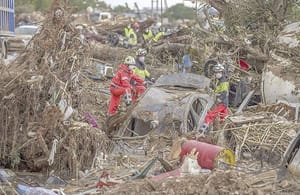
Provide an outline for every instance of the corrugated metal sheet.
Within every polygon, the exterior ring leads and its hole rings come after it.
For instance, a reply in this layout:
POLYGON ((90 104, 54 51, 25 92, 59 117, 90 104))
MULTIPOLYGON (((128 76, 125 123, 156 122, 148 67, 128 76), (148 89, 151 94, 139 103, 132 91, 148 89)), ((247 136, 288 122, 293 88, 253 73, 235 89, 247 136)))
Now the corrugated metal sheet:
POLYGON ((0 35, 2 36, 6 36, 13 35, 14 33, 15 28, 14 9, 14 0, 0 0, 0 35))

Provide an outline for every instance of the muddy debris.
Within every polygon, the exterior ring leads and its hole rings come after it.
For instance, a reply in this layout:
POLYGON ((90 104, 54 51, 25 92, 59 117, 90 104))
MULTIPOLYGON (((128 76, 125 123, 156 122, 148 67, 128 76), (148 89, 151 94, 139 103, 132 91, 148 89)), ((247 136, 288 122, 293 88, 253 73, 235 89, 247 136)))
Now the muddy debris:
MULTIPOLYGON (((71 10, 67 0, 54 0, 50 10, 44 19, 40 30, 32 39, 24 50, 9 64, 1 62, 0 71, 1 98, 0 117, 0 172, 0 194, 16 194, 23 189, 42 190, 59 189, 56 194, 269 194, 298 193, 300 189, 298 184, 299 178, 291 174, 278 181, 280 169, 289 170, 291 164, 296 165, 299 147, 290 151, 291 156, 285 156, 293 140, 298 144, 299 114, 298 72, 299 54, 297 44, 284 43, 286 29, 279 34, 279 29, 271 33, 281 36, 280 42, 270 41, 270 29, 257 28, 253 31, 254 35, 241 28, 238 35, 234 34, 237 27, 236 23, 226 32, 191 26, 178 26, 154 43, 139 42, 134 48, 124 48, 124 27, 133 22, 130 18, 117 17, 100 23, 85 25, 92 29, 81 29, 77 26, 79 21, 72 21, 71 10), (128 55, 136 56, 136 52, 139 47, 144 47, 147 51, 146 62, 148 70, 156 80, 137 101, 128 106, 122 101, 117 114, 113 116, 107 116, 107 108, 111 94, 109 89, 112 78, 118 67, 128 55), (207 134, 199 131, 209 106, 216 98, 210 86, 215 86, 216 80, 213 76, 213 67, 219 63, 223 64, 230 84, 229 101, 229 115, 223 120, 217 117, 207 134), (193 82, 200 74, 208 83, 201 89, 192 85, 190 81, 180 86, 183 77, 189 75, 193 82), (189 54, 192 66, 187 73, 183 73, 182 63, 184 54, 189 54), (189 148, 189 152, 184 153, 186 143, 201 144, 201 148, 189 148), (156 102, 151 94, 160 90, 162 95, 156 102), (118 34, 118 43, 112 43, 108 36, 118 34), (165 79, 175 75, 176 79, 170 83, 170 79, 165 79), (163 117, 154 113, 166 113, 163 117), (143 105, 148 105, 147 109, 143 110, 143 105), (158 83, 159 77, 164 83, 158 83), (258 34, 266 33, 265 37, 258 34)), ((224 10, 214 1, 219 11, 223 11, 228 22, 235 22, 228 15, 229 8, 236 6, 231 1, 224 3, 224 10)), ((157 24, 157 20, 150 18, 143 21, 136 20, 142 30, 157 24)))
POLYGON ((1 72, 2 76, 0 81, 3 85, 0 96, 2 100, 1 113, 1 134, 6 136, 1 136, 1 164, 8 167, 26 169, 33 171, 47 171, 54 170, 58 172, 67 170, 69 176, 78 174, 79 169, 91 167, 91 164, 95 155, 99 149, 105 149, 110 142, 103 131, 100 129, 93 128, 87 123, 81 120, 81 99, 86 94, 81 93, 82 88, 79 83, 82 78, 81 71, 84 65, 88 64, 89 58, 86 54, 89 50, 88 44, 80 40, 79 34, 69 21, 69 17, 68 8, 64 1, 54 1, 52 9, 45 21, 39 33, 35 35, 24 52, 19 55, 15 61, 8 66, 2 68, 1 72))

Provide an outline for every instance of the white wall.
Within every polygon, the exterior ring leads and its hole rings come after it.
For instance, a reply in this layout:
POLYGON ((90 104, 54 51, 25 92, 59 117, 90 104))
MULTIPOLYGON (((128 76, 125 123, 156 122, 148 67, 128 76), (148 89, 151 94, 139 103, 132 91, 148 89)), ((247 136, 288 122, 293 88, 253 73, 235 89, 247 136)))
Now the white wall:
POLYGON ((296 100, 298 103, 300 99, 300 96, 293 95, 292 92, 295 92, 295 86, 293 82, 292 81, 284 80, 281 78, 275 75, 270 71, 265 71, 262 75, 262 84, 261 88, 263 96, 264 99, 266 104, 269 104, 276 103, 277 100, 287 100, 291 101, 292 100, 294 104, 296 100))

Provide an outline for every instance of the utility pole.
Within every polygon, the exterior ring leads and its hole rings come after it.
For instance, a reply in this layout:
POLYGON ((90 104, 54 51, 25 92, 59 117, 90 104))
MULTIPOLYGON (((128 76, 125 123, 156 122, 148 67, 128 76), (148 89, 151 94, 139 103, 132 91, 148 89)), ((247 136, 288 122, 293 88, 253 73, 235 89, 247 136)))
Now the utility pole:
POLYGON ((159 0, 154 1, 156 2, 156 10, 157 16, 158 18, 159 8, 159 0))
POLYGON ((161 25, 163 22, 163 0, 161 0, 161 15, 160 13, 161 19, 161 25))
POLYGON ((168 5, 167 0, 164 0, 165 6, 165 10, 169 9, 168 8, 168 5))
POLYGON ((151 14, 153 19, 154 15, 154 7, 155 5, 153 4, 156 4, 156 14, 160 13, 158 12, 159 8, 158 10, 159 6, 159 4, 158 0, 151 0, 151 14))
POLYGON ((153 19, 153 0, 151 0, 151 16, 153 19))

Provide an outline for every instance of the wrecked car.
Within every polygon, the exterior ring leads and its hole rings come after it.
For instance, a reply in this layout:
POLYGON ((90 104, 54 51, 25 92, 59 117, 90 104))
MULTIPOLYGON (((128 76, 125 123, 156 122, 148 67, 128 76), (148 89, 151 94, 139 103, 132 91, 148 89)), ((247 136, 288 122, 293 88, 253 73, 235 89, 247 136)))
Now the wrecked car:
MULTIPOLYGON (((127 134, 133 132, 137 135, 145 135, 152 129, 156 130, 160 133, 166 131, 172 132, 177 131, 180 133, 185 133, 194 130, 198 130, 202 125, 207 112, 212 106, 214 102, 213 99, 213 92, 209 89, 210 83, 210 79, 204 76, 190 73, 176 73, 163 76, 158 79, 155 84, 146 91, 132 111, 130 122, 127 128, 129 130, 127 134)), ((126 134, 125 132, 121 134, 126 134)))
MULTIPOLYGON (((27 45, 32 38, 37 32, 39 28, 38 26, 34 25, 24 25, 17 27, 15 30, 15 36, 7 37, 3 39, 3 43, 5 47, 2 48, 5 50, 3 53, 8 54, 6 53, 17 52, 23 50, 27 45)), ((5 57, 6 59, 6 54, 5 57)))

